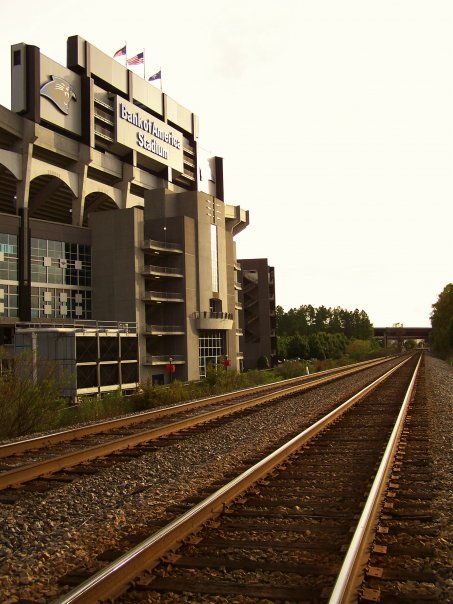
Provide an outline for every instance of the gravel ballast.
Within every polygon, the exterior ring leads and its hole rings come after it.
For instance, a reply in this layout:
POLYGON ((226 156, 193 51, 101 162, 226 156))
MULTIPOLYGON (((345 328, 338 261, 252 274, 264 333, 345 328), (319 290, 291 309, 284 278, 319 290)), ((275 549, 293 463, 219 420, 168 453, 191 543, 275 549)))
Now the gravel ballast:
MULTIPOLYGON (((166 508, 196 494, 199 490, 220 479, 240 461, 278 442, 286 435, 306 426, 319 410, 350 394, 367 380, 365 376, 378 373, 376 369, 322 388, 322 392, 310 391, 299 397, 282 401, 278 408, 264 408, 256 413, 187 437, 170 445, 127 462, 119 462, 95 475, 83 477, 46 493, 31 492, 13 506, 0 505, 1 523, 0 575, 0 600, 4 603, 14 603, 25 597, 43 604, 52 601, 60 591, 56 581, 64 574, 87 563, 92 569, 92 560, 100 553, 118 545, 128 533, 143 531, 166 514, 166 508)), ((445 548, 440 554, 443 565, 451 548, 453 506, 451 498, 453 463, 451 436, 453 432, 453 369, 443 362, 426 357, 426 387, 432 412, 433 436, 432 446, 439 486, 438 499, 445 548)))

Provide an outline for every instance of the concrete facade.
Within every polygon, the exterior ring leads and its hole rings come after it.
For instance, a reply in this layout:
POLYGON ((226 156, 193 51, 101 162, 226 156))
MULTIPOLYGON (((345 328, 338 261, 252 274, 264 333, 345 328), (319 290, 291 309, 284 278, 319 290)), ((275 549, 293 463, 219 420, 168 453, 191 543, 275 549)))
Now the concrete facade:
POLYGON ((19 43, 11 48, 12 111, 0 106, 0 345, 12 345, 18 322, 40 327, 71 324, 81 331, 83 322, 110 322, 136 324, 138 380, 199 379, 208 364, 228 355, 235 370, 241 367, 242 354, 239 337, 240 307, 234 237, 248 225, 248 211, 224 201, 222 158, 209 156, 199 148, 197 116, 77 35, 68 39, 66 68, 54 62, 33 46, 19 43))

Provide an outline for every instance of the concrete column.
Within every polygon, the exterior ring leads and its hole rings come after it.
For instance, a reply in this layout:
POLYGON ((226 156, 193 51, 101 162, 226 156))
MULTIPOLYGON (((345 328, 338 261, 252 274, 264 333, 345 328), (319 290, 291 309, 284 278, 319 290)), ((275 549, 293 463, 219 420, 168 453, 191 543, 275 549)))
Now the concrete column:
POLYGON ((32 166, 33 144, 36 139, 34 132, 34 125, 26 120, 24 120, 24 137, 21 150, 22 154, 22 172, 21 179, 18 181, 16 191, 16 212, 20 209, 28 208, 29 202, 29 195, 30 185, 32 166))
POLYGON ((31 265, 30 250, 31 244, 29 223, 28 208, 21 207, 19 213, 21 219, 18 242, 19 262, 19 316, 21 321, 31 321, 31 265))
MULTIPOLYGON (((128 207, 128 201, 130 192, 131 184, 135 180, 134 170, 134 166, 129 164, 123 164, 123 178, 121 182, 118 186, 122 192, 121 199, 121 209, 124 209, 128 207)), ((135 152, 134 154, 134 165, 135 163, 135 152)))
POLYGON ((24 140, 22 148, 22 174, 16 188, 16 211, 21 218, 18 243, 19 269, 19 318, 23 321, 31 321, 31 282, 29 213, 28 213, 30 185, 32 166, 33 143, 35 139, 34 130, 34 124, 24 119, 24 140))
POLYGON ((86 192, 86 188, 88 168, 92 160, 92 155, 90 147, 80 145, 80 161, 75 168, 78 175, 78 196, 73 200, 72 207, 72 222, 73 226, 83 226, 83 220, 86 192))

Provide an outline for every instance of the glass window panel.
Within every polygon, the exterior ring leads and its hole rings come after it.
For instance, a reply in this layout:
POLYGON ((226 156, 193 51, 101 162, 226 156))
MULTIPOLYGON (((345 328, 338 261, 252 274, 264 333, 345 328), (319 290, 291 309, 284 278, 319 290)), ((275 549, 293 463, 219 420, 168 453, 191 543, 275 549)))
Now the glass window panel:
POLYGON ((32 238, 32 254, 39 256, 46 256, 47 254, 47 241, 42 239, 36 239, 32 238))
POLYGON ((54 266, 52 266, 48 268, 48 283, 56 283, 58 284, 63 283, 63 273, 64 269, 59 269, 61 268, 54 266))
POLYGON ((65 246, 64 242, 55 241, 49 240, 48 243, 48 247, 49 255, 54 258, 59 258, 64 257, 64 246, 65 246))

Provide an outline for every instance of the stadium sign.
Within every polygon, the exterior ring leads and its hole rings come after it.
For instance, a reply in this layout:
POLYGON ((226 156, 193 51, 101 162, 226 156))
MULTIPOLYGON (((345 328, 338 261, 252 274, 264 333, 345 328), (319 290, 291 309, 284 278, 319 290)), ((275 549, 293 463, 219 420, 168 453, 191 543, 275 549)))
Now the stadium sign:
POLYGON ((115 110, 115 142, 136 150, 159 162, 177 170, 183 173, 183 153, 182 134, 148 113, 120 97, 116 97, 115 110))

